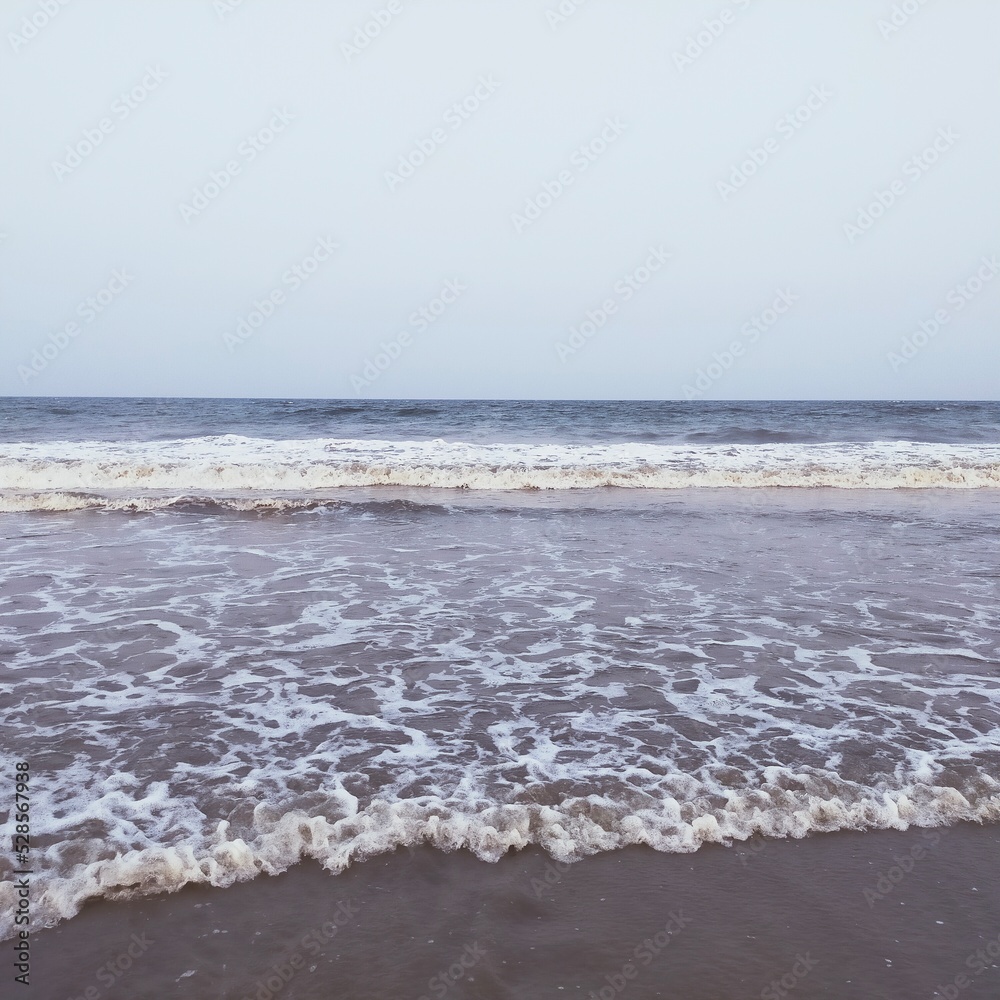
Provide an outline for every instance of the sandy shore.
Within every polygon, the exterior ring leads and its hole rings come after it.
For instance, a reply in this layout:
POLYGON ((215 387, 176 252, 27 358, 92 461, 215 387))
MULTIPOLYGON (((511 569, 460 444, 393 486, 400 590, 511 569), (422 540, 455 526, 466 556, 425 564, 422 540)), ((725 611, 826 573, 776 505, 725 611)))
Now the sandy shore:
POLYGON ((176 894, 130 902, 91 902, 76 918, 34 936, 31 996, 52 1000, 115 998, 325 998, 419 998, 666 997, 686 1000, 771 997, 909 1000, 940 995, 967 999, 1000 997, 1000 965, 988 948, 1000 954, 1000 827, 964 826, 944 830, 829 834, 798 841, 758 841, 727 848, 710 844, 694 855, 664 855, 638 847, 563 866, 535 848, 488 865, 463 852, 448 855, 426 848, 373 859, 335 877, 312 863, 226 889, 190 887, 176 894))

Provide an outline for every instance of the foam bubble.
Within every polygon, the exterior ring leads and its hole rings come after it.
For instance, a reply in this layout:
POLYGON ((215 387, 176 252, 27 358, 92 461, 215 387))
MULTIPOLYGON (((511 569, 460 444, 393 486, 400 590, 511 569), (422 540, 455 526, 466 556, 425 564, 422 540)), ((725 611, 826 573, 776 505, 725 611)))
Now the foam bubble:
MULTIPOLYGON (((757 837, 799 838, 818 832, 939 827, 962 821, 1000 822, 1000 783, 984 794, 919 783, 868 788, 825 775, 771 768, 758 789, 721 795, 718 787, 701 786, 694 801, 683 802, 671 797, 641 805, 598 795, 568 799, 556 805, 445 801, 431 796, 422 800, 376 801, 359 810, 346 793, 339 800, 347 814, 336 819, 295 810, 255 821, 251 835, 230 838, 229 824, 223 821, 203 843, 152 847, 39 875, 34 879, 33 920, 48 926, 75 915, 86 900, 97 897, 123 899, 174 891, 190 883, 223 887, 264 874, 276 874, 303 859, 312 857, 333 873, 342 871, 353 863, 396 849, 428 844, 446 852, 466 848, 484 861, 496 862, 509 851, 537 844, 558 861, 571 862, 593 854, 641 844, 666 853, 691 853, 707 843, 725 843, 757 837)), ((14 886, 11 880, 0 884, 0 940, 13 935, 14 886)))

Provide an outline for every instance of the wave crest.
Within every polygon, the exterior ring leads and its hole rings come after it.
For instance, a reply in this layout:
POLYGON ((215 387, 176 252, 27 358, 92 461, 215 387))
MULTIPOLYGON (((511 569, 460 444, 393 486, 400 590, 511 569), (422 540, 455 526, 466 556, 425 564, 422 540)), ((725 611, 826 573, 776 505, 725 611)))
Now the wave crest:
POLYGON ((890 442, 823 444, 657 445, 644 443, 579 445, 473 444, 438 441, 390 441, 343 439, 269 440, 228 435, 160 442, 56 442, 0 445, 0 511, 101 509, 152 510, 208 502, 239 510, 280 510, 323 502, 342 488, 395 487, 506 491, 529 490, 579 490, 606 487, 668 490, 689 488, 1000 489, 1000 446, 890 442))
MULTIPOLYGON (((645 804, 624 802, 597 795, 567 799, 557 804, 456 803, 428 797, 420 800, 375 801, 360 809, 355 798, 342 790, 331 803, 339 819, 295 810, 282 813, 266 802, 256 808, 252 830, 231 838, 229 822, 220 822, 205 844, 156 847, 119 854, 114 859, 94 860, 35 877, 33 920, 49 926, 75 915, 86 900, 98 897, 118 900, 178 890, 189 883, 224 887, 265 874, 278 874, 304 858, 315 859, 332 872, 344 871, 351 863, 402 848, 428 844, 447 852, 466 848, 482 860, 496 862, 509 851, 539 845, 558 861, 572 862, 592 854, 641 844, 666 853, 691 853, 707 843, 743 842, 756 835, 795 839, 819 832, 940 827, 963 821, 1000 822, 1000 787, 995 782, 980 791, 913 782, 896 787, 868 788, 827 775, 804 775, 773 767, 760 788, 727 794, 722 802, 715 791, 683 802, 673 798, 645 804)), ((12 936, 15 897, 13 882, 0 883, 0 941, 12 936)))

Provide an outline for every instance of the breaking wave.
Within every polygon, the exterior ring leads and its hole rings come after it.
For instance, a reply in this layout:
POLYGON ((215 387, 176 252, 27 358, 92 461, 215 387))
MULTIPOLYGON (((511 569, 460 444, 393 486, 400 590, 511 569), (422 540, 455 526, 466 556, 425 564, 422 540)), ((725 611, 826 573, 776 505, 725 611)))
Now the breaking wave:
POLYGON ((287 509, 321 501, 341 488, 382 486, 502 491, 527 490, 574 490, 608 487, 639 489, 817 487, 844 489, 1000 489, 1000 445, 938 444, 923 442, 885 442, 810 444, 780 442, 744 444, 660 445, 644 443, 576 444, 471 444, 458 442, 337 439, 269 440, 227 435, 156 442, 85 441, 5 444, 0 447, 0 511, 88 509, 152 510, 208 502, 239 510, 287 509))
MULTIPOLYGON (((981 792, 921 782, 868 788, 823 772, 801 773, 769 767, 759 788, 725 793, 690 779, 684 795, 659 801, 632 802, 599 795, 565 799, 557 804, 446 801, 429 795, 419 800, 377 801, 360 808, 358 800, 342 789, 327 802, 327 816, 295 810, 282 813, 269 802, 256 807, 251 828, 235 836, 226 820, 199 843, 185 842, 176 846, 155 845, 99 860, 84 859, 33 880, 33 920, 46 926, 74 916, 88 899, 99 898, 118 900, 177 890, 190 883, 224 887, 265 874, 278 874, 303 859, 313 858, 333 873, 343 871, 353 862, 395 850, 427 843, 446 852, 465 848, 483 860, 495 862, 508 852, 538 844, 559 862, 572 862, 596 853, 641 844, 668 853, 691 853, 707 843, 729 843, 754 837, 799 838, 816 832, 940 827, 963 821, 1000 822, 1000 785, 979 776, 981 792)), ((0 883, 0 940, 11 937, 15 899, 13 882, 0 883)))

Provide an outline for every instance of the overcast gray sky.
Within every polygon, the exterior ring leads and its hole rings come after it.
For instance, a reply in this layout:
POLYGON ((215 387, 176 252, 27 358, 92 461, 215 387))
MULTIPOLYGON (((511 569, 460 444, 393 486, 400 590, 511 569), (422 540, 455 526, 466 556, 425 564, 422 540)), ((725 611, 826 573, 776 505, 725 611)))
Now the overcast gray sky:
POLYGON ((0 392, 10 395, 137 395, 634 398, 997 398, 1000 225, 999 3, 981 0, 286 0, 7 0, 0 15, 0 275, 0 392))

